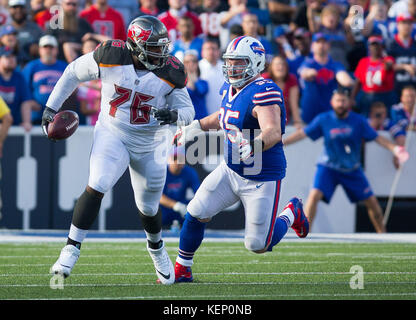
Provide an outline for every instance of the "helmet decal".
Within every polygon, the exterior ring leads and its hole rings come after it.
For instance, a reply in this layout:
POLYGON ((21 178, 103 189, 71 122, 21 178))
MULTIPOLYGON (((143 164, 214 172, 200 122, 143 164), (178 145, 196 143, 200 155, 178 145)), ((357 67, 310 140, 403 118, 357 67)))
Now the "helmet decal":
POLYGON ((239 36, 241 37, 236 37, 238 38, 234 39, 234 41, 230 48, 230 51, 235 51, 237 47, 238 44, 243 37, 244 39, 244 36, 239 36))
POLYGON ((261 55, 265 54, 265 51, 263 47, 262 48, 258 42, 253 42, 250 46, 251 50, 256 54, 261 55))
POLYGON ((149 29, 144 29, 137 25, 133 25, 129 28, 128 33, 128 38, 129 38, 136 42, 146 42, 149 38, 151 35, 153 31, 153 27, 152 27, 149 29))

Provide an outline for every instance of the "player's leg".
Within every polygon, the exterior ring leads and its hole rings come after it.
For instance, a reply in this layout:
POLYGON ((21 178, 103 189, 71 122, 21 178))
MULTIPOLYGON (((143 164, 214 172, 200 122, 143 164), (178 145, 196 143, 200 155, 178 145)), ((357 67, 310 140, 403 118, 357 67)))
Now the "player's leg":
POLYGON ((373 193, 369 183, 362 169, 358 169, 350 173, 344 173, 342 176, 342 185, 345 190, 348 197, 351 202, 355 203, 363 201, 367 208, 369 217, 377 233, 381 233, 386 232, 385 226, 384 226, 382 210, 376 198, 373 193))
POLYGON ((168 285, 174 283, 175 278, 173 265, 170 259, 162 239, 162 214, 159 210, 159 202, 162 195, 166 177, 166 161, 155 158, 155 152, 150 152, 144 155, 131 153, 131 160, 129 168, 136 205, 139 211, 139 215, 147 238, 147 249, 153 261, 156 274, 160 283, 168 285))
POLYGON ((200 187, 191 201, 188 206, 188 212, 185 216, 185 220, 181 229, 178 256, 176 260, 175 271, 176 282, 189 282, 193 281, 191 267, 193 264, 193 258, 195 253, 201 244, 204 236, 204 232, 206 223, 219 212, 237 202, 239 199, 232 189, 230 182, 226 164, 224 162, 205 178, 200 187))
MULTIPOLYGON (((245 210, 245 247, 249 250, 256 253, 262 253, 267 251, 273 240, 273 237, 281 239, 287 232, 289 222, 287 217, 278 217, 278 209, 280 194, 281 181, 268 181, 264 182, 250 181, 245 181, 238 177, 235 178, 239 180, 239 194, 245 210)), ((292 221, 294 220, 292 216, 292 221)))
POLYGON ((64 275, 65 277, 69 275, 79 256, 81 244, 87 235, 88 231, 98 215, 104 194, 113 187, 127 168, 129 157, 127 150, 121 141, 102 126, 97 125, 94 131, 94 140, 90 160, 90 172, 88 184, 86 188, 77 201, 73 211, 73 215, 66 246, 62 249, 61 254, 57 262, 52 267, 51 272, 64 275))

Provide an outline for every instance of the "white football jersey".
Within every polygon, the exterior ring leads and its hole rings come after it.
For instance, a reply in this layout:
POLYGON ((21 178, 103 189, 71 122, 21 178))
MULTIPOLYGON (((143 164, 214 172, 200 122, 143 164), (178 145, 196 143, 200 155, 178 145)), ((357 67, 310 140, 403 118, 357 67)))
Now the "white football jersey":
POLYGON ((57 110, 80 82, 99 78, 102 82, 101 97, 101 109, 98 121, 114 133, 118 135, 129 148, 139 152, 146 152, 154 149, 166 133, 168 126, 160 126, 159 122, 151 115, 154 111, 161 108, 170 107, 178 110, 178 121, 185 125, 190 123, 195 115, 192 103, 186 88, 186 75, 182 63, 174 57, 170 57, 164 67, 153 71, 135 69, 132 57, 124 42, 120 40, 110 40, 103 43, 92 52, 80 57, 69 65, 55 87, 47 103, 48 107, 57 110))

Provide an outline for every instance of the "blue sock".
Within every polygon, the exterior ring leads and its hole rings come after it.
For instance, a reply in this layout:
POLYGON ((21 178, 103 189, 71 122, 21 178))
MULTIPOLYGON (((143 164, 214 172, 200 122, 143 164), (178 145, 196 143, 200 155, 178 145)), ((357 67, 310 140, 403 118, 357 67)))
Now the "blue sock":
POLYGON ((185 216, 185 220, 182 227, 180 234, 179 251, 179 257, 186 260, 192 260, 195 252, 199 247, 204 237, 204 232, 206 224, 201 222, 197 219, 193 217, 188 213, 185 216))
POLYGON ((287 217, 283 216, 281 216, 276 219, 273 234, 272 239, 267 251, 272 251, 273 246, 274 246, 279 243, 281 239, 285 236, 288 230, 288 224, 290 223, 287 217))

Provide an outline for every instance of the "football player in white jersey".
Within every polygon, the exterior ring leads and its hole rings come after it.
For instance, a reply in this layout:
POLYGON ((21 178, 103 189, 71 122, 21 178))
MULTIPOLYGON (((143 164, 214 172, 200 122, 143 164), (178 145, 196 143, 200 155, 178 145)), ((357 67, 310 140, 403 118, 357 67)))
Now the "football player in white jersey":
POLYGON ((286 117, 282 91, 273 81, 262 78, 261 73, 265 66, 265 50, 261 43, 253 37, 243 36, 231 41, 223 57, 225 63, 223 70, 225 82, 220 91, 222 103, 218 111, 200 120, 194 120, 190 125, 178 130, 174 140, 179 146, 193 140, 196 134, 203 131, 224 129, 224 161, 206 177, 188 206, 180 236, 179 251, 175 266, 176 282, 193 282, 191 269, 194 254, 203 240, 205 225, 211 218, 224 209, 241 200, 245 210, 245 229, 244 242, 247 249, 256 253, 263 253, 270 250, 284 237, 289 227, 293 228, 299 237, 306 237, 309 231, 309 223, 304 214, 301 201, 297 197, 292 198, 279 215, 278 210, 281 181, 285 177, 286 163, 282 141, 285 130, 286 117))
POLYGON ((58 259, 51 269, 52 274, 69 275, 79 256, 81 244, 98 214, 104 194, 113 187, 128 167, 130 174, 135 200, 147 238, 147 247, 154 264, 159 281, 164 284, 172 284, 174 280, 174 269, 161 237, 161 216, 157 211, 166 176, 166 142, 170 124, 181 123, 190 124, 194 117, 194 109, 186 88, 186 75, 183 65, 168 53, 169 41, 166 27, 157 18, 150 16, 142 16, 132 21, 128 29, 127 41, 109 40, 99 45, 94 52, 83 55, 69 65, 56 85, 47 102, 42 121, 43 130, 47 135, 47 127, 66 99, 82 82, 100 78, 102 83, 101 98, 101 110, 94 132, 94 139, 90 159, 90 173, 87 187, 75 204, 67 242, 58 259))

